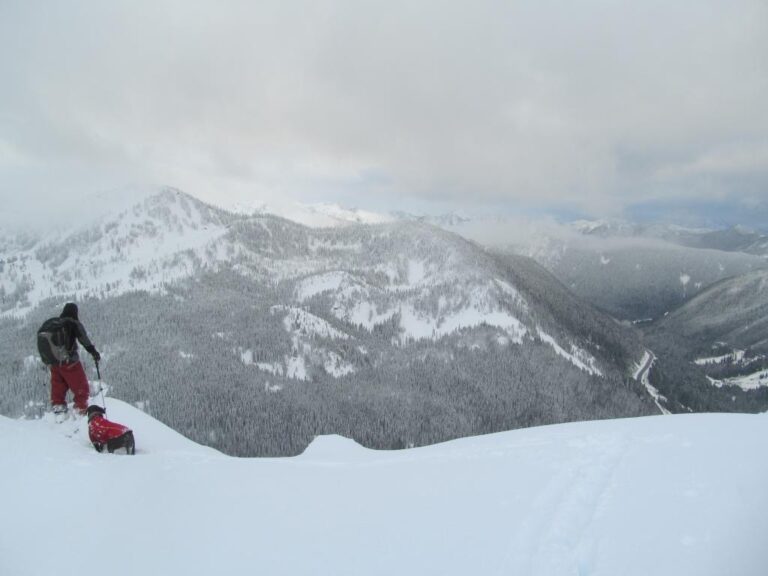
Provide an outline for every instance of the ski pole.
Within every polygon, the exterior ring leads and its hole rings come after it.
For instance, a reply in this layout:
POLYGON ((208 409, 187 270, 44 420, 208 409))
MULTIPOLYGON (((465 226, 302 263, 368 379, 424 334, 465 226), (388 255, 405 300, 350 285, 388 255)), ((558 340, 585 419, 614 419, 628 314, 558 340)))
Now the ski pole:
POLYGON ((106 413, 106 405, 105 400, 101 378, 98 361, 95 361, 96 370, 99 383, 99 391, 101 395, 102 399, 102 406, 104 409, 105 415, 106 413))

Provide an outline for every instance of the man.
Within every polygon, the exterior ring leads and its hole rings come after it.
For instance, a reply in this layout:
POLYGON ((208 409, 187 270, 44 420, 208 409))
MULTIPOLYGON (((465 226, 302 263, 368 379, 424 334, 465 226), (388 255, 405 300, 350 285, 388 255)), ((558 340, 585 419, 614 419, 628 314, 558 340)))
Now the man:
POLYGON ((51 381, 51 403, 55 414, 67 412, 66 396, 67 390, 71 391, 74 397, 74 405, 76 413, 85 416, 88 405, 89 384, 78 354, 78 341, 93 358, 97 364, 100 359, 100 355, 91 342, 84 327, 78 318, 78 306, 74 303, 66 303, 60 316, 63 327, 64 340, 62 344, 62 352, 54 363, 50 363, 51 381))

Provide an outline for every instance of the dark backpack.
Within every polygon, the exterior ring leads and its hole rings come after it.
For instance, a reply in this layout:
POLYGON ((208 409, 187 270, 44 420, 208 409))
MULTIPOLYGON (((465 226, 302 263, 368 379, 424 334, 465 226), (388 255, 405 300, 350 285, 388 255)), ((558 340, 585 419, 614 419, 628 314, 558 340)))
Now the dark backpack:
POLYGON ((67 362, 70 356, 69 347, 71 339, 72 322, 66 318, 54 317, 45 321, 39 329, 37 333, 37 343, 38 349, 42 362, 47 365, 58 365, 67 362))

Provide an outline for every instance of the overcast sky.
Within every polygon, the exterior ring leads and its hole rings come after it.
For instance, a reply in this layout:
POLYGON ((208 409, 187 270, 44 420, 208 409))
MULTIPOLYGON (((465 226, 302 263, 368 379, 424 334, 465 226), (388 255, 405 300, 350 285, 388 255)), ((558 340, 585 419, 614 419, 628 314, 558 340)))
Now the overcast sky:
POLYGON ((0 0, 0 205, 5 217, 25 218, 64 197, 72 206, 93 192, 129 186, 171 185, 218 204, 247 201, 335 202, 368 209, 517 211, 598 217, 658 215, 674 210, 685 216, 693 206, 704 215, 729 209, 754 214, 768 197, 768 8, 766 0, 670 0, 346 1, 139 1, 47 2, 0 0))

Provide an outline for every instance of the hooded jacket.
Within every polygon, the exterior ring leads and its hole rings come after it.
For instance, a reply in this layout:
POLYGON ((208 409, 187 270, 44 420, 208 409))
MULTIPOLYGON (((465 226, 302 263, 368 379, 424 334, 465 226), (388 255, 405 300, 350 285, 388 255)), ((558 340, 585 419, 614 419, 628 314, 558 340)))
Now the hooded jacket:
POLYGON ((67 303, 64 307, 60 317, 67 320, 69 326, 67 348, 68 356, 67 363, 73 363, 79 361, 78 342, 93 356, 98 353, 90 340, 84 327, 78 318, 78 306, 74 303, 67 303))

